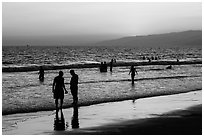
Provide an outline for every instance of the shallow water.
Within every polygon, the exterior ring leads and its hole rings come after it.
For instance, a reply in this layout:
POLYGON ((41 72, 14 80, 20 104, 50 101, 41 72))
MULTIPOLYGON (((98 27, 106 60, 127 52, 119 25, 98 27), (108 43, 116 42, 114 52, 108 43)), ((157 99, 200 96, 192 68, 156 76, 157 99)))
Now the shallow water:
MULTIPOLYGON (((29 112, 55 109, 52 92, 52 85, 54 77, 58 75, 59 70, 55 70, 58 66, 64 73, 66 87, 69 91, 69 82, 71 77, 69 73, 69 69, 65 69, 64 65, 71 65, 73 64, 79 68, 74 69, 79 76, 79 104, 84 105, 135 98, 182 92, 187 92, 193 90, 201 89, 202 77, 202 63, 201 65, 202 57, 201 48, 174 48, 169 49, 155 48, 157 49, 150 48, 142 49, 127 47, 91 47, 87 46, 83 47, 48 47, 39 46, 37 47, 27 47, 21 46, 17 47, 6 47, 2 46, 2 69, 8 68, 8 73, 3 70, 2 77, 2 111, 3 115, 24 112, 29 112), (174 61, 178 58, 181 62, 198 60, 198 64, 173 65, 173 69, 169 70, 166 69, 167 65, 157 65, 137 66, 138 75, 135 78, 135 84, 133 87, 131 84, 129 72, 129 66, 124 66, 124 64, 135 62, 147 62, 147 60, 142 60, 143 56, 148 57, 158 57, 158 60, 154 60, 153 62, 164 61, 174 61), (120 66, 112 68, 114 72, 100 73, 98 68, 91 66, 94 62, 100 64, 101 61, 106 61, 107 63, 114 58, 120 66), (32 71, 37 70, 40 65, 46 66, 45 73, 45 80, 41 83, 38 79, 38 71, 32 71), (15 71, 23 71, 21 72, 13 72, 15 71)), ((71 107, 72 97, 70 93, 65 96, 64 107, 71 107)))
MULTIPOLYGON (((202 64, 195 64, 193 65, 176 65, 170 70, 164 69, 167 67, 163 65, 145 66, 138 66, 137 68, 138 74, 135 78, 135 84, 133 87, 131 84, 129 72, 129 67, 114 67, 112 73, 109 72, 105 73, 100 73, 98 68, 88 68, 74 69, 79 76, 79 104, 82 105, 93 104, 102 102, 122 100, 126 99, 135 98, 158 95, 163 94, 169 94, 181 92, 185 92, 193 90, 197 90, 202 88, 202 76, 201 78, 202 70, 202 64)), ((27 72, 3 73, 2 76, 2 108, 3 114, 9 114, 21 112, 28 112, 46 110, 51 110, 55 109, 54 104, 52 92, 52 84, 54 77, 58 75, 58 70, 49 70, 45 72, 45 81, 42 83, 38 81, 38 76, 37 71, 27 72)), ((66 87, 69 91, 69 82, 71 77, 68 70, 63 70, 65 79, 66 87)), ((70 93, 65 96, 64 107, 71 107, 72 97, 70 93)))

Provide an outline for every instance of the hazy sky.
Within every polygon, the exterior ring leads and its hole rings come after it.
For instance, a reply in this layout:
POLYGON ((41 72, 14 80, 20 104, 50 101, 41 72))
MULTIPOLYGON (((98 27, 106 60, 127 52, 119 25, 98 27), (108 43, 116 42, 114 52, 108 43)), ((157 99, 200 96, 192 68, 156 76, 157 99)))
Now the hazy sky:
POLYGON ((113 39, 125 36, 154 34, 159 33, 164 33, 189 30, 202 30, 202 4, 198 2, 196 3, 183 2, 169 3, 137 3, 115 3, 117 2, 109 3, 91 3, 87 2, 83 3, 75 2, 77 3, 59 3, 57 2, 53 3, 49 2, 41 3, 43 2, 33 3, 29 2, 5 3, 4 1, 2 9, 3 13, 2 15, 3 45, 24 45, 28 43, 32 45, 64 45, 79 44, 99 41, 107 39, 113 39))

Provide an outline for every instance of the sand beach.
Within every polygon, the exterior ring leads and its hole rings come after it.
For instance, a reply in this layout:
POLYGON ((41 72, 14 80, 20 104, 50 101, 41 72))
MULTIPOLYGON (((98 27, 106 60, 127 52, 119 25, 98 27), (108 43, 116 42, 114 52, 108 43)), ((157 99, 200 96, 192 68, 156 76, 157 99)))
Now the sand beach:
POLYGON ((147 98, 143 98, 135 100, 129 100, 117 102, 106 103, 88 106, 77 107, 77 111, 73 108, 63 109, 63 113, 65 121, 64 123, 65 129, 63 130, 54 130, 55 111, 42 112, 32 113, 26 114, 27 119, 23 119, 23 113, 21 117, 17 117, 14 113, 13 115, 3 116, 3 126, 7 123, 7 127, 3 130, 2 135, 48 135, 57 134, 84 135, 151 135, 202 135, 202 90, 199 91, 194 91, 186 93, 177 94, 173 95, 152 97, 147 98), (19 119, 22 121, 15 123, 19 119), (28 118, 29 115, 33 117, 28 118), (16 124, 10 124, 13 122, 16 124))

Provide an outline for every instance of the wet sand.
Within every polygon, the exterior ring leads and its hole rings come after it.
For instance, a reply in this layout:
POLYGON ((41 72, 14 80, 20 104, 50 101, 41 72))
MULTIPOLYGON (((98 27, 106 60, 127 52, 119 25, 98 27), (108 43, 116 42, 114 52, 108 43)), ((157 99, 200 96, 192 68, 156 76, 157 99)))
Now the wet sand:
MULTIPOLYGON (((112 134, 123 135, 128 135, 132 134, 139 135, 160 135, 158 134, 167 135, 192 135, 190 134, 201 135, 202 133, 202 91, 194 91, 192 92, 172 95, 147 98, 140 99, 136 100, 130 100, 118 102, 107 103, 95 105, 76 108, 64 109, 63 111, 65 122, 65 130, 59 131, 54 130, 55 112, 43 112, 47 115, 36 114, 37 118, 36 117, 28 119, 24 121, 16 123, 12 129, 8 128, 1 134, 14 134, 19 135, 24 134, 29 135, 38 134, 42 135, 61 134, 95 134, 108 135, 112 134)), ((8 121, 8 117, 3 116, 3 122, 8 121)), ((15 120, 16 116, 13 115, 9 117, 12 121, 12 116, 15 120)), ((31 113, 27 115, 36 115, 31 113)))
POLYGON ((159 117, 149 118, 137 120, 130 120, 114 124, 110 124, 92 128, 88 128, 80 130, 76 132, 70 131, 72 132, 59 132, 59 134, 65 134, 74 135, 76 134, 81 135, 85 134, 90 135, 202 135, 202 105, 197 105, 195 106, 189 107, 188 109, 179 111, 174 111, 170 113, 163 114, 159 117))

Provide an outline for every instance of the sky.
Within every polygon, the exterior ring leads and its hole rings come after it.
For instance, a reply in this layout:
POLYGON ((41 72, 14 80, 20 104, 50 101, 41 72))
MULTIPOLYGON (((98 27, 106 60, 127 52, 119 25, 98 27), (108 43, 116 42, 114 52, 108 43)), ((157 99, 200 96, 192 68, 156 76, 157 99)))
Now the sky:
POLYGON ((190 30, 202 30, 202 2, 172 2, 174 3, 167 2, 163 3, 153 2, 147 2, 143 3, 139 2, 99 2, 95 3, 91 2, 3 2, 2 7, 2 43, 4 46, 9 45, 59 45, 78 45, 107 40, 119 38, 127 36, 157 34, 190 30))

